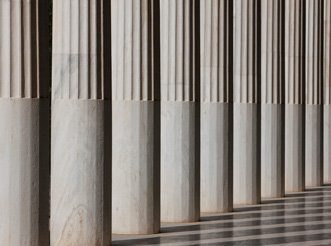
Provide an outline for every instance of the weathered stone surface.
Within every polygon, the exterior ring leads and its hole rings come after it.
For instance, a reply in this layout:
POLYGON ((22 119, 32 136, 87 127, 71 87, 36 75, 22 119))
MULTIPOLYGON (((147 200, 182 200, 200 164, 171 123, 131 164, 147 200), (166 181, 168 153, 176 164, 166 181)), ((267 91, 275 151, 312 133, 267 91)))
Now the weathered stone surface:
POLYGON ((49 214, 49 104, 49 99, 25 98, 20 99, 14 98, 0 98, 0 138, 3 142, 0 145, 0 182, 1 186, 0 193, 0 242, 5 245, 12 246, 21 246, 48 245, 49 239, 48 222, 49 214))
POLYGON ((233 68, 232 62, 233 50, 233 33, 232 16, 233 6, 232 2, 221 0, 202 0, 200 3, 200 11, 201 43, 200 47, 201 59, 200 72, 201 70, 201 160, 201 212, 225 212, 232 211, 233 203, 233 170, 232 133, 233 123, 232 90, 233 78, 232 74, 233 68))
POLYGON ((161 69, 161 188, 161 220, 165 222, 185 222, 198 221, 200 216, 200 101, 200 92, 199 33, 198 26, 196 22, 199 15, 198 8, 199 1, 173 0, 160 0, 160 7, 161 69))
POLYGON ((306 148, 305 152, 306 156, 306 186, 319 186, 323 185, 323 100, 322 102, 323 94, 323 83, 322 79, 323 73, 323 56, 322 52, 323 50, 322 46, 323 40, 323 8, 322 10, 323 1, 309 0, 306 3, 307 8, 306 15, 306 52, 307 56, 306 63, 306 128, 305 132, 306 144, 306 148))
POLYGON ((110 31, 110 1, 69 1, 53 0, 53 52, 52 115, 52 148, 51 171, 52 175, 51 184, 51 245, 57 246, 110 245, 111 241, 111 113, 110 96, 110 63, 108 59, 110 55, 110 42, 108 38, 110 31))
POLYGON ((111 172, 110 143, 106 132, 105 128, 110 126, 110 102, 102 100, 81 100, 63 99, 52 101, 52 157, 51 161, 52 165, 51 171, 52 175, 51 184, 51 245, 110 245, 111 239, 111 172))
POLYGON ((159 45, 154 30, 159 23, 155 16, 159 8, 157 1, 111 0, 112 20, 112 113, 113 123, 112 128, 113 146, 112 150, 113 170, 113 233, 120 234, 149 234, 159 232, 160 226, 160 124, 159 59, 158 55, 159 45))
POLYGON ((260 181, 261 179, 259 155, 260 154, 258 146, 258 132, 259 130, 257 121, 258 117, 258 105, 254 103, 235 103, 234 106, 234 159, 234 204, 258 204, 261 200, 261 185, 260 181))
POLYGON ((323 96, 324 94, 323 111, 324 116, 323 120, 324 122, 323 133, 323 152, 324 174, 324 182, 331 183, 331 105, 331 96, 330 98, 331 90, 331 79, 330 75, 331 67, 331 38, 330 40, 331 34, 331 0, 324 0, 324 36, 323 34, 324 40, 323 39, 324 47, 324 54, 323 58, 324 62, 324 81, 323 87, 324 91, 323 96))
POLYGON ((288 192, 303 191, 305 188, 305 71, 305 62, 304 58, 305 50, 305 35, 304 37, 305 24, 304 1, 300 0, 285 0, 285 191, 288 192))
POLYGON ((285 111, 284 102, 284 87, 285 83, 284 78, 284 61, 283 28, 283 21, 284 15, 283 10, 283 1, 275 0, 265 0, 261 2, 261 84, 261 150, 261 193, 262 197, 270 198, 275 197, 283 197, 285 192, 284 151, 284 116, 285 111))
POLYGON ((260 171, 261 171, 260 160, 260 125, 258 104, 260 96, 260 85, 257 74, 258 56, 258 39, 257 35, 258 31, 258 26, 257 1, 237 0, 234 3, 234 86, 233 90, 234 96, 234 144, 233 148, 234 182, 234 204, 255 204, 260 202, 261 198, 260 171))
POLYGON ((49 233, 48 229, 49 219, 49 99, 48 37, 48 21, 47 2, 41 1, 16 1, 0 0, 0 140, 0 244, 8 246, 38 246, 49 245, 49 233))

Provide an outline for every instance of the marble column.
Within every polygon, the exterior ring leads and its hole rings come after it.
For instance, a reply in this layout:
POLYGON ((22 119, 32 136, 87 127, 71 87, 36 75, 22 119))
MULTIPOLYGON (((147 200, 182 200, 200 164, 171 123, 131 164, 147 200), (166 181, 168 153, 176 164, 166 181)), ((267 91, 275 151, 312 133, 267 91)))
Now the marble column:
POLYGON ((331 8, 331 0, 324 0, 324 36, 323 34, 324 40, 323 39, 324 47, 324 55, 323 60, 324 58, 324 78, 323 76, 324 84, 324 91, 323 120, 323 152, 324 174, 324 183, 331 183, 331 72, 330 74, 331 68, 331 8))
POLYGON ((322 89, 323 69, 323 55, 322 50, 323 36, 323 1, 317 0, 307 0, 306 5, 306 26, 307 24, 306 33, 306 95, 306 136, 305 162, 306 174, 306 186, 323 186, 323 105, 323 93, 322 89))
POLYGON ((16 1, 0 0, 0 130, 0 236, 0 244, 8 246, 41 246, 49 244, 49 232, 48 228, 49 218, 49 92, 48 19, 47 2, 33 0, 29 1, 16 1))
POLYGON ((161 67, 161 220, 165 222, 187 222, 198 221, 200 216, 200 103, 199 101, 200 97, 199 30, 199 0, 160 0, 160 9, 161 67))
POLYGON ((284 135, 285 131, 284 122, 285 111, 284 102, 284 61, 283 24, 284 14, 283 9, 284 5, 284 1, 274 0, 263 0, 261 3, 261 36, 261 118, 261 193, 262 197, 269 198, 280 197, 284 196, 285 190, 284 142, 284 135))
POLYGON ((53 0, 53 25, 52 96, 51 187, 51 246, 92 245, 111 245, 111 118, 110 87, 110 38, 110 2, 106 0, 84 1, 53 0))
POLYGON ((132 0, 111 0, 112 40, 112 83, 113 147, 112 151, 113 157, 113 202, 112 206, 113 222, 113 233, 120 234, 150 234, 159 232, 160 226, 160 101, 159 92, 160 88, 159 69, 159 49, 157 35, 159 6, 157 1, 144 0, 140 1, 132 0))
POLYGON ((232 211, 233 205, 233 154, 232 150, 233 104, 232 90, 233 78, 232 74, 233 70, 232 62, 233 58, 233 26, 232 22, 233 2, 225 0, 200 0, 201 46, 200 50, 201 54, 200 74, 201 80, 201 212, 227 212, 232 211))
POLYGON ((285 192, 297 192, 305 190, 305 64, 304 60, 305 50, 305 23, 304 19, 305 15, 305 0, 285 0, 285 192))
POLYGON ((260 107, 258 103, 260 99, 260 82, 257 75, 258 71, 258 67, 259 47, 258 43, 259 23, 258 19, 259 15, 258 7, 259 1, 251 0, 234 0, 234 86, 233 90, 234 96, 234 135, 233 159, 234 171, 234 204, 256 204, 260 203, 261 197, 261 181, 260 176, 261 172, 260 157, 260 107))

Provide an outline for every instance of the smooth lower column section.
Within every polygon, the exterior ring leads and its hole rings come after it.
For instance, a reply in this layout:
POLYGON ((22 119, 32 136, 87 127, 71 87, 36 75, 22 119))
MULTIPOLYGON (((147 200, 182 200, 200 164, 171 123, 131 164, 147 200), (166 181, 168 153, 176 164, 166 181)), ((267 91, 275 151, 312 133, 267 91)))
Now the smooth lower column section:
POLYGON ((51 215, 51 245, 58 246, 81 245, 111 245, 111 155, 110 148, 111 114, 110 101, 87 99, 80 100, 72 99, 56 99, 52 101, 52 140, 51 197, 52 206, 51 215))
POLYGON ((284 116, 284 106, 280 104, 262 104, 261 107, 261 177, 261 193, 262 197, 266 197, 270 198, 275 197, 280 197, 284 196, 285 192, 285 174, 283 141, 284 121, 283 122, 284 116))
POLYGON ((297 192, 304 191, 305 187, 305 126, 304 122, 305 116, 305 106, 296 104, 286 104, 285 107, 285 164, 285 188, 286 192, 297 192))
POLYGON ((194 102, 161 102, 162 113, 161 114, 161 141, 161 178, 162 182, 161 191, 161 220, 164 222, 189 222, 198 221, 200 217, 200 161, 199 150, 200 146, 199 135, 199 127, 200 115, 197 111, 200 107, 194 102))
POLYGON ((201 212, 214 212, 216 213, 232 211, 233 205, 233 187, 232 142, 232 104, 224 103, 202 102, 201 105, 201 212))
POLYGON ((327 105, 325 104, 323 108, 324 113, 323 117, 324 121, 324 125, 323 130, 324 130, 323 134, 324 152, 323 150, 324 175, 324 183, 331 183, 331 134, 331 105, 327 105))
POLYGON ((258 204, 261 200, 260 164, 258 134, 259 129, 258 124, 259 120, 258 109, 258 105, 251 103, 244 104, 238 103, 234 103, 234 147, 233 151, 234 169, 235 178, 234 179, 234 204, 258 204))
POLYGON ((159 232, 160 226, 160 161, 159 146, 160 138, 158 133, 159 129, 159 102, 147 101, 113 101, 113 124, 112 128, 113 148, 113 205, 113 233, 118 234, 149 234, 159 232))
POLYGON ((1 141, 0 146, 0 237, 1 245, 15 246, 48 245, 49 241, 48 232, 49 210, 49 111, 49 99, 23 99, 0 99, 0 137, 1 141))
POLYGON ((323 184, 323 129, 322 118, 323 110, 322 105, 306 105, 306 150, 305 154, 306 160, 306 186, 322 186, 323 184))

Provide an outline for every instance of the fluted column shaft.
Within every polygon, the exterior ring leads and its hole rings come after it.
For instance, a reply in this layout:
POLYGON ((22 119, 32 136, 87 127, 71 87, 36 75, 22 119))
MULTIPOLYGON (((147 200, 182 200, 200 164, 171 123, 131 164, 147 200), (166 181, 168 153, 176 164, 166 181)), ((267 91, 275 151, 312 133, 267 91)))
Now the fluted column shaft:
POLYGON ((200 47, 201 57, 200 73, 201 81, 201 212, 225 212, 232 211, 233 203, 233 165, 232 138, 233 98, 232 94, 233 76, 232 77, 233 68, 232 64, 233 58, 233 19, 232 15, 233 11, 233 2, 224 0, 200 0, 200 7, 201 49, 200 47))
POLYGON ((324 174, 324 182, 331 183, 331 96, 331 72, 330 74, 331 68, 331 35, 331 0, 324 0, 324 41, 323 39, 324 47, 323 58, 324 62, 324 66, 323 89, 324 89, 323 94, 324 98, 323 99, 323 125, 324 123, 323 130, 323 152, 324 174))
POLYGON ((285 192, 303 191, 305 187, 305 71, 305 64, 304 60, 305 50, 305 14, 306 0, 285 0, 285 192))
POLYGON ((110 74, 110 46, 109 36, 110 32, 110 2, 106 0, 81 1, 53 0, 53 22, 52 99, 52 111, 51 184, 51 246, 88 245, 111 245, 111 141, 110 74))
POLYGON ((140 1, 132 0, 125 1, 121 0, 111 0, 112 32, 112 82, 113 148, 112 152, 113 168, 113 233, 124 234, 143 234, 158 233, 160 226, 160 130, 159 59, 158 33, 154 34, 158 27, 158 17, 159 5, 157 1, 145 0, 140 1))
POLYGON ((39 246, 48 245, 49 241, 48 223, 49 219, 49 98, 48 93, 49 87, 48 48, 48 19, 47 2, 32 0, 14 1, 0 0, 0 140, 0 244, 8 246, 39 246))
POLYGON ((161 220, 171 222, 198 221, 200 216, 200 106, 199 98, 200 94, 199 55, 199 0, 161 0, 160 2, 161 74, 161 220))
POLYGON ((261 133, 261 195, 268 198, 275 197, 283 197, 285 192, 284 140, 284 115, 285 111, 284 104, 284 86, 285 82, 284 71, 284 37, 283 33, 284 15, 283 11, 284 5, 284 1, 280 0, 261 0, 261 50, 261 133))
POLYGON ((259 203, 261 199, 260 176, 260 126, 258 102, 260 101, 260 82, 257 75, 258 67, 258 33, 259 25, 258 0, 235 0, 234 3, 234 89, 234 145, 233 149, 234 173, 234 204, 255 204, 259 203))
POLYGON ((306 158, 306 186, 319 186, 323 185, 323 105, 322 77, 323 73, 323 54, 322 52, 323 48, 322 43, 323 45, 323 1, 319 0, 307 0, 306 4, 307 8, 306 15, 306 21, 307 25, 306 32, 306 52, 307 56, 306 61, 306 136, 305 134, 306 142, 305 156, 306 158))

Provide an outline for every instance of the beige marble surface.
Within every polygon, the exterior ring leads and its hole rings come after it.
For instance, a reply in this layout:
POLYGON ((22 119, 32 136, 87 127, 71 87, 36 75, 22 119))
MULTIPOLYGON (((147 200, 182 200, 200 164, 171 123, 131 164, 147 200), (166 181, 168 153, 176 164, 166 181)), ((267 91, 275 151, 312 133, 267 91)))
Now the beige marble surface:
POLYGON ((285 192, 284 179, 285 172, 284 167, 284 112, 285 108, 283 106, 284 102, 283 95, 284 97, 285 82, 283 78, 285 72, 283 64, 284 47, 281 41, 283 37, 283 28, 284 14, 282 10, 283 2, 276 0, 266 0, 261 2, 261 93, 261 182, 261 196, 267 198, 283 197, 285 192))
POLYGON ((323 39, 324 47, 324 54, 323 58, 324 64, 324 79, 323 83, 324 97, 323 107, 324 115, 323 122, 324 120, 323 137, 323 151, 324 157, 323 155, 324 169, 324 182, 331 183, 331 123, 331 118, 330 109, 331 99, 330 95, 331 91, 331 79, 330 74, 331 68, 330 70, 331 62, 330 64, 331 52, 331 38, 330 40, 331 32, 331 21, 330 23, 331 17, 331 0, 325 0, 324 3, 324 36, 323 34, 324 40, 323 39))
POLYGON ((111 241, 111 109, 110 92, 109 62, 107 57, 110 53, 108 35, 111 23, 105 22, 110 15, 110 6, 106 2, 88 1, 71 1, 53 0, 53 7, 52 91, 51 162, 52 163, 50 232, 51 246, 74 246, 109 245, 111 241))
POLYGON ((254 1, 236 0, 234 2, 234 60, 234 80, 233 84, 234 102, 233 110, 234 120, 234 126, 233 130, 234 136, 233 140, 234 192, 234 204, 254 204, 259 203, 261 198, 260 175, 261 170, 260 161, 259 137, 260 125, 258 117, 258 105, 260 85, 257 79, 257 72, 256 68, 257 64, 257 29, 253 28, 258 23, 257 15, 253 15, 258 3, 254 1))
POLYGON ((6 99, 0 98, 0 137, 3 141, 0 145, 0 231, 0 241, 2 245, 17 246, 47 245, 49 237, 48 225, 49 215, 49 144, 49 129, 48 125, 49 119, 49 103, 48 99, 6 99))
POLYGON ((111 20, 112 32, 111 36, 112 54, 112 117, 113 121, 112 130, 113 144, 112 148, 113 182, 113 234, 147 234, 158 233, 160 228, 160 125, 159 80, 158 73, 160 66, 155 53, 160 51, 154 33, 155 25, 160 24, 154 18, 154 13, 159 6, 157 1, 111 0, 111 20))
POLYGON ((200 104, 199 100, 200 96, 200 79, 199 72, 200 68, 198 43, 199 36, 197 31, 194 27, 198 16, 197 1, 175 0, 160 0, 160 31, 161 85, 161 221, 174 222, 195 221, 199 220, 200 214, 200 104))
POLYGON ((303 7, 304 2, 297 0, 285 0, 285 192, 303 191, 305 188, 305 108, 305 72, 304 74, 305 62, 304 57, 305 51, 304 42, 305 38, 304 33, 305 27, 303 7))
POLYGON ((232 66, 231 59, 233 55, 232 51, 232 38, 233 34, 232 27, 232 6, 227 0, 201 0, 200 5, 200 51, 201 63, 200 67, 201 89, 201 195, 200 199, 202 212, 225 212, 232 211, 233 203, 233 188, 232 133, 232 97, 231 93, 232 83, 232 66))
POLYGON ((86 100, 56 99, 52 101, 52 142, 51 171, 52 175, 51 184, 51 221, 50 225, 51 235, 51 245, 58 246, 74 245, 79 246, 102 245, 109 245, 111 241, 111 170, 110 141, 109 137, 110 129, 106 131, 105 125, 110 126, 110 102, 106 102, 102 100, 86 100))
POLYGON ((323 20, 323 16, 322 1, 307 0, 306 3, 307 8, 306 15, 306 71, 305 69, 306 77, 306 134, 305 132, 306 144, 305 154, 306 162, 306 187, 319 186, 323 185, 323 105, 323 80, 323 50, 322 46, 323 42, 323 28, 322 24, 323 20))
POLYGON ((200 217, 200 165, 199 152, 200 148, 199 139, 199 124, 200 118, 196 108, 196 102, 162 102, 161 105, 161 180, 161 221, 166 222, 189 222, 198 221, 200 217))
POLYGON ((113 118, 112 129, 112 138, 113 144, 112 148, 113 188, 113 202, 112 206, 113 222, 113 234, 147 234, 158 233, 160 228, 160 165, 158 148, 160 139, 155 138, 158 130, 155 116, 157 108, 156 103, 151 101, 112 101, 112 114, 113 118))

